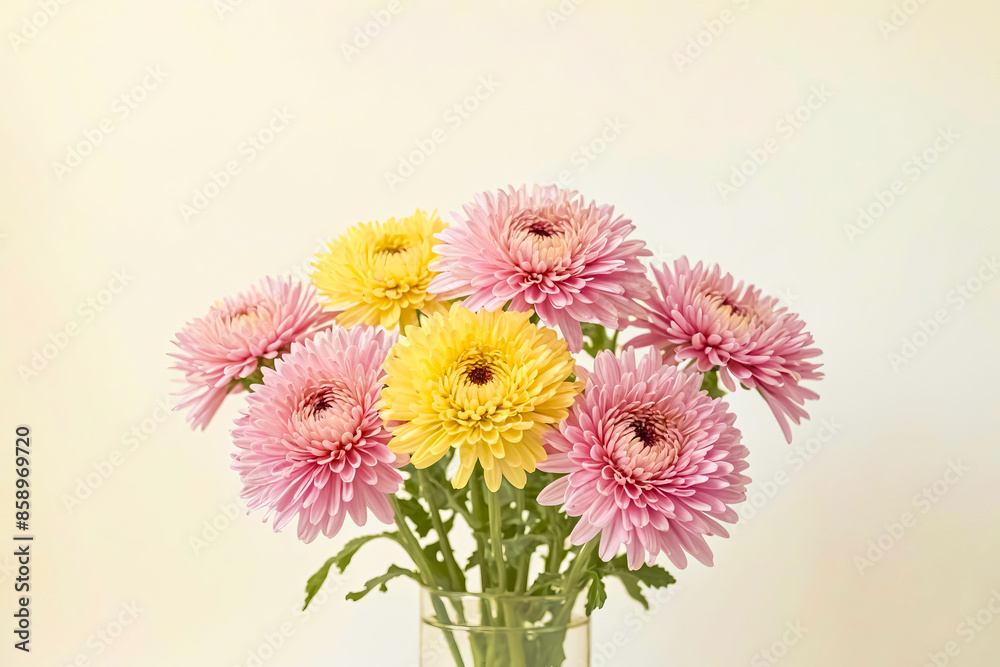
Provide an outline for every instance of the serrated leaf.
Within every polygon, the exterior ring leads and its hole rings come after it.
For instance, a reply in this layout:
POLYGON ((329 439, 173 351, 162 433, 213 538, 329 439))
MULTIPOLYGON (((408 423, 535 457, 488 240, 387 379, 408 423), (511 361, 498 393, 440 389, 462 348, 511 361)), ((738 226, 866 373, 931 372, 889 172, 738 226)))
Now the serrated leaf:
POLYGON ((387 583, 392 580, 401 576, 406 576, 420 583, 420 579, 415 572, 395 565, 390 565, 388 571, 384 574, 366 581, 364 590, 348 593, 346 599, 352 601, 357 601, 361 599, 377 587, 382 592, 387 591, 387 583))
POLYGON ((350 564, 353 558, 363 546, 377 539, 384 538, 397 541, 397 534, 394 532, 385 532, 374 534, 361 536, 348 541, 339 553, 333 559, 342 574, 350 564))
POLYGON ((434 580, 444 587, 449 586, 449 574, 447 566, 442 557, 438 557, 441 553, 441 547, 439 542, 434 542, 422 548, 426 560, 431 571, 430 573, 434 580))
POLYGON ((331 566, 336 565, 341 574, 346 569, 357 552, 367 543, 380 538, 396 539, 396 533, 385 532, 376 534, 361 536, 348 541, 339 553, 327 560, 320 569, 307 580, 306 589, 307 594, 303 608, 306 609, 313 598, 321 588, 327 579, 331 566))
POLYGON ((642 583, 651 588, 665 588, 675 583, 675 578, 661 566, 657 566, 643 565, 641 568, 632 572, 642 583))
POLYGON ((590 585, 587 594, 587 600, 585 610, 588 617, 595 610, 603 607, 607 599, 606 589, 599 573, 591 571, 588 575, 590 579, 590 585))
POLYGON ((716 367, 711 370, 703 374, 703 378, 701 390, 706 391, 711 398, 723 398, 727 393, 719 386, 718 377, 718 367, 716 367))
POLYGON ((541 535, 526 534, 528 535, 517 535, 504 541, 504 547, 506 558, 512 562, 526 553, 533 553, 538 546, 547 543, 547 539, 541 535))
POLYGON ((307 580, 306 589, 306 597, 303 608, 305 610, 313 598, 318 592, 327 579, 330 567, 333 565, 337 557, 335 556, 328 559, 319 570, 315 573, 307 580))
POLYGON ((607 562, 600 565, 599 570, 603 576, 613 576, 620 580, 630 596, 648 609, 648 602, 640 584, 650 588, 664 588, 676 582, 673 576, 662 567, 645 565, 636 570, 629 570, 626 556, 620 555, 607 562))
POLYGON ((639 578, 632 573, 617 570, 614 574, 622 583, 628 595, 641 604, 647 611, 649 608, 649 604, 641 587, 639 578))
POLYGON ((419 537, 423 538, 428 534, 433 527, 433 523, 429 513, 416 498, 401 498, 397 498, 400 507, 405 517, 409 519, 413 523, 415 531, 419 537))
POLYGON ((562 581, 563 575, 559 573, 541 572, 526 593, 530 595, 549 595, 554 592, 552 584, 562 581))

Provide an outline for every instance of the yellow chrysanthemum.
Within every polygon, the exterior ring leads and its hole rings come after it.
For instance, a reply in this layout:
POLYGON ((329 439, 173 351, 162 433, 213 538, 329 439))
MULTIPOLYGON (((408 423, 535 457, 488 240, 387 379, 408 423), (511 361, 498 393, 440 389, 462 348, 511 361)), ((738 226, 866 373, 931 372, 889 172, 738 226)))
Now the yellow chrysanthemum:
POLYGON ((565 418, 582 385, 566 380, 575 370, 575 360, 553 330, 537 327, 529 322, 529 313, 497 311, 475 313, 456 304, 446 315, 435 314, 419 327, 410 327, 394 347, 385 366, 387 372, 383 416, 386 421, 403 421, 402 425, 394 426, 390 449, 399 454, 409 454, 417 469, 432 465, 453 449, 458 449, 459 465, 453 484, 457 489, 466 485, 478 461, 483 466, 487 487, 496 492, 504 477, 517 488, 523 488, 527 477, 546 456, 543 444, 545 431, 565 418))
POLYGON ((427 314, 448 312, 436 295, 427 292, 429 284, 436 274, 428 269, 428 265, 436 256, 431 247, 437 242, 432 236, 448 226, 436 215, 417 210, 413 215, 398 220, 393 217, 384 223, 375 222, 359 223, 328 244, 328 252, 318 254, 311 277, 330 308, 343 311, 337 315, 337 323, 346 327, 361 323, 392 329, 417 323, 417 310, 427 314))

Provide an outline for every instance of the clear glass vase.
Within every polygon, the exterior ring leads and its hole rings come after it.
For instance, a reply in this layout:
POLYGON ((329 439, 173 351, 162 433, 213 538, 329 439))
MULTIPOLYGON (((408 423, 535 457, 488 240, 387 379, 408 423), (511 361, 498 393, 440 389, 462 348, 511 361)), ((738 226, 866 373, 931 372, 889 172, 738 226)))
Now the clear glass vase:
POLYGON ((590 667, 590 620, 583 611, 584 602, 580 595, 572 607, 565 597, 505 595, 448 592, 423 588, 421 592, 420 612, 421 616, 421 667, 590 667))

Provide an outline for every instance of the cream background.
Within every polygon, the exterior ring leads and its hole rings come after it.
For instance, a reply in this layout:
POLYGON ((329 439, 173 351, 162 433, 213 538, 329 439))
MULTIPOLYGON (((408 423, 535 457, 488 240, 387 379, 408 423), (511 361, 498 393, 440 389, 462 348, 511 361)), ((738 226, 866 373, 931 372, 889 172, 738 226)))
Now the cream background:
MULTIPOLYGON (((997 378, 1000 280, 989 281, 960 311, 947 295, 999 249, 999 5, 986 0, 930 1, 886 39, 877 28, 894 11, 891 1, 585 2, 553 29, 546 15, 558 2, 403 2, 390 24, 348 63, 339 47, 388 3, 245 0, 221 19, 211 0, 69 2, 15 53, 7 35, 39 9, 35 0, 5 0, 0 16, 0 142, 0 276, 3 282, 2 432, 12 451, 15 425, 30 424, 34 437, 33 653, 14 652, 5 628, 2 665, 69 665, 81 654, 95 666, 246 666, 247 653, 288 622, 293 632, 265 665, 412 665, 417 657, 416 590, 405 582, 355 605, 333 597, 307 618, 292 615, 306 578, 353 533, 307 546, 242 514, 197 556, 189 543, 239 492, 229 465, 228 425, 239 401, 227 404, 206 433, 191 433, 180 416, 145 423, 153 435, 129 452, 122 437, 154 416, 170 385, 166 354, 173 332, 219 297, 306 263, 317 245, 351 223, 436 208, 445 216, 481 189, 552 179, 569 169, 574 187, 630 216, 660 257, 703 257, 781 297, 804 316, 824 352, 827 376, 809 422, 794 431, 797 446, 816 436, 823 417, 841 426, 813 461, 794 471, 779 430, 762 402, 743 394, 733 400, 751 453, 755 490, 784 470, 789 483, 730 539, 715 541, 716 567, 679 571, 675 594, 646 620, 619 588, 595 621, 595 664, 706 667, 764 664, 757 653, 781 639, 787 621, 809 629, 779 664, 810 667, 920 665, 952 639, 960 643, 959 667, 995 666, 1000 655, 1000 618, 966 644, 955 628, 1000 589, 997 378), (178 210, 280 107, 296 118, 191 224, 178 210), (727 203, 715 187, 821 84, 833 95, 727 203), (392 193, 383 174, 437 126, 448 139, 392 193), (897 177, 907 188, 885 215, 851 243, 843 227, 897 177), (114 118, 114 131, 62 181, 51 166, 104 117, 114 118), (872 567, 860 575, 853 559, 907 510, 918 522, 872 567), (902 175, 903 164, 949 125, 961 138, 917 182, 902 175), (672 56, 725 8, 735 18, 694 63, 679 72, 672 56), (894 370, 886 357, 940 308, 949 319, 912 361, 894 370), (112 103, 158 64, 168 77, 123 121, 112 113, 112 103), (117 449, 124 461, 77 509, 68 511, 62 498, 117 449), (23 381, 17 369, 72 321, 80 330, 37 377, 23 381), (491 75, 500 86, 460 127, 449 127, 442 115, 491 75), (971 469, 925 514, 911 500, 959 459, 971 469), (572 156, 616 117, 628 127, 581 173, 572 156), (99 656, 92 637, 132 601, 145 611, 99 656), (91 322, 77 308, 124 269, 133 279, 91 322)), ((352 590, 401 552, 373 547, 339 586, 352 590)), ((0 630, 11 624, 10 558, 0 555, 0 630)), ((12 488, 11 451, 0 466, 0 498, 12 488)))

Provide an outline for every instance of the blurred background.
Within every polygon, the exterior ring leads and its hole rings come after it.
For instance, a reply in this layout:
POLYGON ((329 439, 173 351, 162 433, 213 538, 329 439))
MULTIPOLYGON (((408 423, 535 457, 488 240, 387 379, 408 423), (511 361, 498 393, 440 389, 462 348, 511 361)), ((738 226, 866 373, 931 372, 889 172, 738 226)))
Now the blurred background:
POLYGON ((377 543, 342 577, 333 577, 308 613, 299 613, 305 580, 359 528, 307 545, 244 514, 230 460, 229 428, 241 400, 228 402, 206 432, 193 433, 169 407, 173 376, 166 357, 174 332, 217 300, 272 274, 306 274, 313 253, 350 224, 435 208, 447 219, 477 192, 513 184, 560 182, 632 218, 658 259, 701 258, 756 284, 802 315, 824 353, 826 378, 789 446, 762 400, 746 392, 731 398, 751 454, 752 493, 730 540, 714 539, 715 568, 692 564, 646 613, 617 587, 594 621, 594 665, 678 666, 996 665, 1000 651, 1000 411, 998 407, 1000 120, 1000 4, 983 0, 613 2, 564 0, 494 2, 191 0, 169 2, 5 0, 0 16, 0 152, 0 302, 3 314, 0 498, 13 494, 14 427, 27 423, 33 432, 33 650, 28 656, 12 648, 14 548, 0 548, 2 665, 212 666, 367 665, 409 667, 417 664, 417 589, 407 581, 355 604, 342 598, 403 553, 377 543))

